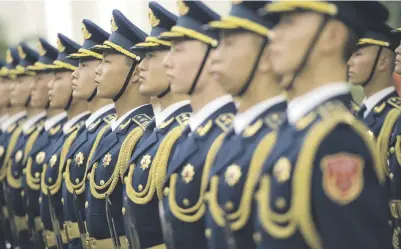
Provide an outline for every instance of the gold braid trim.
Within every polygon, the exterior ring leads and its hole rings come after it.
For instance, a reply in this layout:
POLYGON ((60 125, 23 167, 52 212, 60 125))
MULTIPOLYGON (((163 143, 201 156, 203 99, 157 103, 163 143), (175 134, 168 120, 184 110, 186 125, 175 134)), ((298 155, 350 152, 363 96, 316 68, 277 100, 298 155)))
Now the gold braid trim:
POLYGON ((32 149, 34 144, 43 128, 43 125, 41 128, 37 128, 35 132, 30 135, 27 141, 26 145, 24 149, 24 156, 23 160, 24 164, 25 165, 27 161, 28 155, 32 149))
POLYGON ((131 201, 139 205, 144 205, 150 202, 154 196, 155 192, 157 192, 158 198, 161 199, 162 195, 163 182, 165 179, 167 166, 171 151, 175 143, 180 136, 183 129, 179 126, 171 130, 166 136, 161 143, 156 153, 149 172, 148 175, 147 183, 143 191, 139 192, 135 191, 133 187, 132 181, 133 175, 135 168, 134 164, 130 165, 130 168, 127 180, 126 187, 127 194, 131 201))
POLYGON ((92 170, 90 174, 90 190, 93 197, 97 199, 105 199, 106 195, 111 195, 119 181, 120 172, 121 168, 125 166, 128 162, 131 156, 133 150, 136 144, 139 140, 143 134, 144 130, 141 127, 137 127, 131 131, 124 140, 119 153, 118 159, 111 177, 108 181, 104 186, 109 188, 103 193, 98 192, 96 187, 100 187, 95 183, 95 174, 97 166, 95 163, 92 170))
POLYGON ((4 180, 7 174, 8 168, 10 166, 9 161, 11 158, 11 154, 15 147, 18 139, 22 131, 22 127, 21 126, 17 126, 19 127, 13 131, 7 147, 7 151, 5 156, 4 159, 3 167, 0 170, 0 181, 4 180))
MULTIPOLYGON (((227 218, 231 221, 231 229, 238 230, 242 228, 247 222, 249 218, 251 211, 251 207, 253 199, 253 194, 255 187, 257 183, 256 179, 258 179, 265 161, 269 156, 276 141, 277 137, 277 133, 269 133, 260 141, 253 154, 251 159, 249 168, 247 176, 245 183, 243 187, 243 191, 241 197, 239 208, 235 213, 228 214, 227 218)), ((221 215, 224 211, 220 209, 218 201, 218 189, 219 177, 214 181, 217 181, 216 185, 216 189, 212 192, 209 199, 210 207, 210 212, 215 221, 219 226, 223 227, 225 223, 222 215, 221 215)))
POLYGON ((26 170, 26 181, 28 185, 30 188, 31 189, 36 191, 40 190, 40 182, 41 180, 39 176, 39 178, 35 178, 32 174, 32 167, 33 161, 32 157, 29 157, 27 161, 26 170))
POLYGON ((99 132, 97 135, 89 155, 87 159, 86 169, 84 175, 83 180, 77 184, 75 184, 71 181, 70 172, 71 163, 71 159, 68 159, 66 167, 65 178, 65 182, 67 189, 71 194, 75 191, 78 195, 82 194, 85 190, 85 182, 88 173, 89 165, 90 162, 105 132, 109 129, 109 125, 105 125, 99 132))
POLYGON ((177 173, 172 175, 170 180, 169 203, 169 208, 176 218, 182 221, 189 223, 198 221, 202 217, 205 212, 206 206, 205 208, 204 198, 205 194, 208 184, 208 179, 210 170, 213 165, 216 156, 224 140, 226 134, 222 133, 215 139, 210 148, 207 154, 202 174, 200 191, 199 198, 196 204, 189 208, 181 208, 176 202, 176 186, 178 175, 177 173))
POLYGON ((316 157, 316 153, 321 143, 332 130, 339 124, 347 124, 361 137, 368 149, 372 158, 374 170, 377 176, 379 183, 384 184, 386 179, 386 175, 376 147, 374 142, 368 133, 366 126, 356 119, 349 113, 341 113, 339 114, 333 113, 332 117, 325 118, 320 122, 314 125, 307 134, 304 140, 305 142, 299 154, 297 162, 295 166, 293 175, 292 192, 292 211, 293 220, 297 222, 301 234, 311 249, 322 249, 322 242, 314 222, 312 210, 312 195, 311 197, 313 172, 315 168, 314 161, 316 157))
POLYGON ((395 152, 397 160, 400 166, 401 162, 401 136, 399 136, 401 135, 397 136, 397 138, 395 146, 395 152))
POLYGON ((400 115, 400 110, 393 108, 388 113, 385 119, 382 127, 377 139, 377 150, 378 148, 380 159, 381 157, 382 164, 387 175, 390 176, 390 172, 389 167, 387 162, 389 146, 389 143, 393 128, 394 128, 395 124, 398 120, 400 115))
POLYGON ((58 172, 57 178, 54 184, 50 186, 48 186, 44 180, 45 174, 46 171, 43 172, 42 181, 42 185, 41 183, 42 188, 42 192, 46 195, 48 194, 48 187, 49 187, 51 195, 55 195, 60 189, 62 184, 62 181, 63 177, 62 177, 66 159, 67 154, 72 144, 76 138, 78 134, 79 129, 77 128, 68 136, 63 145, 60 156, 58 172))

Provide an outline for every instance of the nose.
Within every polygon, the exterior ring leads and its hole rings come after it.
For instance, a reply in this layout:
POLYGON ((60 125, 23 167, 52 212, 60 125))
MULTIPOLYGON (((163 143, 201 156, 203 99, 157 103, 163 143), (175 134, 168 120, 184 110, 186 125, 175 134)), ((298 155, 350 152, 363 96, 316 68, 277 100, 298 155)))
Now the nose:
POLYGON ((171 51, 169 51, 166 55, 163 60, 163 64, 166 70, 167 69, 168 69, 172 67, 171 62, 171 51))
POLYGON ((78 69, 76 69, 76 71, 75 69, 71 75, 72 80, 77 79, 78 79, 78 69))
POLYGON ((349 67, 353 66, 353 54, 349 59, 347 63, 348 67, 351 68, 349 67))
POLYGON ((95 69, 96 76, 100 76, 101 74, 102 69, 101 68, 103 65, 103 60, 95 69))

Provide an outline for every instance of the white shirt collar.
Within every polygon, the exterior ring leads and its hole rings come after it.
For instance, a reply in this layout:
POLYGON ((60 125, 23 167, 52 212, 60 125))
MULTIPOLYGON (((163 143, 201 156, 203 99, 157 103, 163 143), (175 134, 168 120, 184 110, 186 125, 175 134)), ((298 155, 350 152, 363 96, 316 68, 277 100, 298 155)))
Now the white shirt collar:
POLYGON ((237 134, 241 134, 246 127, 254 120, 265 111, 278 103, 286 101, 286 100, 285 96, 281 95, 279 95, 272 98, 267 99, 258 103, 247 110, 243 112, 236 115, 233 123, 233 127, 236 133, 237 134))
POLYGON ((84 116, 89 114, 89 111, 85 111, 75 116, 67 121, 63 126, 63 133, 66 134, 67 134, 72 127, 84 116))
POLYGON ((85 124, 86 128, 88 128, 90 124, 91 124, 96 120, 103 114, 112 109, 116 106, 112 103, 104 106, 99 109, 92 114, 91 115, 86 121, 85 124))
POLYGON ((111 127, 112 131, 114 131, 128 116, 132 113, 138 109, 147 105, 149 104, 144 104, 146 105, 142 105, 130 110, 130 111, 127 112, 122 116, 113 122, 110 127, 111 127))
POLYGON ((191 104, 189 100, 184 100, 170 105, 163 110, 155 116, 155 124, 157 128, 162 122, 163 122, 173 113, 180 108, 186 105, 187 105, 191 104))
POLYGON ((64 111, 54 116, 47 119, 44 124, 44 127, 46 131, 50 130, 51 128, 63 119, 67 117, 67 113, 64 111))
POLYGON ((364 113, 363 117, 366 118, 366 117, 377 104, 385 97, 395 91, 395 87, 391 86, 386 88, 385 88, 377 92, 368 98, 365 98, 362 103, 363 106, 363 104, 365 105, 367 109, 364 113))
POLYGON ((3 123, 10 117, 8 113, 5 114, 0 117, 0 125, 3 123))
POLYGON ((324 85, 309 92, 289 102, 287 112, 288 119, 289 123, 294 123, 305 115, 321 103, 335 96, 345 94, 349 92, 349 88, 346 82, 335 82, 333 83, 324 85))
POLYGON ((23 130, 24 132, 28 132, 29 129, 41 119, 46 116, 46 111, 43 111, 30 118, 25 122, 23 126, 23 130))
POLYGON ((25 110, 17 113, 8 118, 1 126, 1 127, 3 131, 6 131, 8 127, 9 127, 15 123, 23 117, 27 115, 27 113, 25 110))
POLYGON ((217 110, 227 104, 234 101, 231 95, 224 95, 213 100, 203 107, 197 112, 192 114, 192 115, 189 120, 189 124, 191 131, 195 131, 205 120, 217 110))

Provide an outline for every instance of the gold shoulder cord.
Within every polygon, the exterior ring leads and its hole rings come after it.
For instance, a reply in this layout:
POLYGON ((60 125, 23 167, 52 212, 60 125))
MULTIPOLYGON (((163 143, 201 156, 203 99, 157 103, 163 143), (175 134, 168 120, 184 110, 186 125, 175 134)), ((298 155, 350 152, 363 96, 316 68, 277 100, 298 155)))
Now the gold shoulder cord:
POLYGON ((26 181, 28 185, 31 189, 36 191, 40 190, 40 183, 41 179, 40 177, 36 178, 32 175, 32 167, 33 161, 32 157, 29 157, 27 161, 26 170, 26 181))
MULTIPOLYGON (((49 185, 50 193, 51 195, 55 195, 60 189, 62 184, 62 177, 64 168, 66 161, 66 157, 69 149, 76 138, 78 134, 79 129, 76 129, 69 135, 63 145, 60 156, 59 166, 57 178, 54 184, 50 186, 49 185)), ((45 169, 42 174, 42 189, 41 189, 44 194, 47 195, 48 193, 47 185, 44 180, 45 174, 45 169)))
POLYGON ((143 134, 144 130, 140 127, 136 127, 136 128, 132 130, 124 140, 119 153, 118 159, 111 177, 103 186, 98 186, 95 182, 95 175, 97 164, 95 163, 90 174, 90 190, 93 197, 97 199, 105 199, 106 195, 111 195, 119 181, 121 168, 125 166, 128 162, 131 156, 133 150, 136 144, 143 134), (100 193, 97 189, 108 189, 104 193, 100 193))
MULTIPOLYGON (((20 189, 22 186, 22 180, 21 175, 19 178, 15 178, 12 173, 12 160, 10 160, 7 172, 7 181, 9 186, 15 189, 20 189)), ((40 133, 41 129, 37 129, 36 131, 29 136, 28 140, 24 149, 24 156, 23 163, 25 163, 28 154, 31 150, 33 146, 33 145, 40 133)))
POLYGON ((90 165, 89 164, 95 152, 98 147, 105 132, 109 129, 109 125, 105 125, 99 132, 96 137, 96 138, 92 147, 88 158, 87 159, 86 169, 84 175, 83 180, 77 184, 75 184, 71 181, 70 172, 71 163, 71 159, 70 158, 67 162, 65 174, 65 182, 67 189, 71 194, 75 191, 78 195, 82 194, 85 190, 85 183, 88 171, 88 169, 90 165))
POLYGON ((381 130, 378 136, 377 141, 377 148, 380 153, 379 154, 381 158, 382 164, 387 175, 390 176, 390 172, 387 161, 389 145, 389 141, 394 127, 396 122, 397 122, 400 115, 400 110, 395 108, 394 108, 390 110, 385 119, 381 130))
POLYGON ((401 162, 401 136, 399 136, 401 135, 397 136, 397 138, 395 146, 395 152, 397 160, 400 166, 401 162))
POLYGON ((18 126, 18 128, 14 130, 12 134, 7 147, 7 151, 5 156, 4 159, 3 167, 0 170, 0 181, 4 180, 7 174, 8 168, 11 166, 9 162, 11 158, 11 154, 15 147, 18 139, 22 131, 22 127, 20 126, 18 126))
POLYGON ((178 173, 173 174, 170 178, 170 182, 169 201, 169 207, 174 216, 178 219, 184 222, 189 223, 196 222, 204 215, 206 207, 204 202, 205 194, 208 184, 208 179, 211 167, 212 167, 215 160, 216 155, 220 148, 224 140, 226 133, 221 133, 215 140, 212 144, 208 152, 203 169, 200 189, 199 198, 195 205, 191 207, 187 208, 182 208, 177 204, 176 199, 176 186, 178 177, 178 173))
POLYGON ((301 150, 293 173, 292 194, 292 219, 297 222, 299 228, 301 233, 309 247, 313 249, 319 249, 323 248, 321 239, 319 235, 318 230, 314 223, 312 211, 312 202, 311 191, 315 157, 321 143, 334 128, 340 124, 347 124, 362 138, 369 150, 373 161, 375 171, 378 179, 382 185, 385 181, 386 175, 379 156, 374 142, 368 133, 364 124, 357 120, 349 113, 344 113, 338 114, 334 113, 312 127, 306 136, 304 145, 301 150))
MULTIPOLYGON (((231 229, 236 231, 244 227, 250 216, 252 209, 253 194, 264 163, 271 153, 277 139, 277 132, 271 132, 262 139, 256 148, 251 160, 249 169, 241 197, 239 208, 236 212, 227 215, 227 217, 231 224, 231 229)), ((220 207, 218 200, 218 196, 219 176, 213 176, 211 183, 211 192, 208 199, 209 209, 212 216, 217 225, 223 227, 225 223, 222 215, 224 212, 220 207)), ((270 228, 275 226, 273 222, 271 224, 270 220, 273 220, 280 215, 274 213, 268 205, 262 210, 262 225, 270 230, 276 230, 270 228)), ((263 198, 267 198, 270 193, 265 193, 263 198)), ((269 203, 265 199, 262 204, 269 203)))
POLYGON ((165 180, 167 168, 171 151, 178 138, 180 137, 182 130, 182 126, 177 126, 168 133, 161 143, 155 155, 155 157, 151 165, 150 171, 148 175, 147 183, 144 189, 140 192, 135 191, 132 185, 132 180, 135 168, 134 164, 130 165, 129 173, 127 179, 126 186, 127 194, 131 201, 139 205, 144 205, 148 203, 153 199, 155 192, 157 192, 158 198, 161 199, 162 197, 162 193, 163 181, 165 180))

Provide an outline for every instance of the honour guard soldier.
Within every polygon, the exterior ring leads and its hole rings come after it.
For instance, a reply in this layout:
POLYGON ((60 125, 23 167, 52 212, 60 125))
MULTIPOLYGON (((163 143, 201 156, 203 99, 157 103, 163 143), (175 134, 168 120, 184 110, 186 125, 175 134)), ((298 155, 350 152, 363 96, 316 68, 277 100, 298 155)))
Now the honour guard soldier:
POLYGON ((327 248, 390 248, 390 231, 387 225, 387 200, 384 192, 385 174, 373 140, 367 131, 366 126, 352 115, 348 108, 351 98, 346 82, 347 62, 357 41, 357 35, 362 35, 369 29, 383 25, 388 17, 388 11, 378 2, 367 2, 295 1, 293 2, 274 2, 264 6, 264 12, 280 15, 280 20, 270 36, 274 71, 280 75, 292 76, 281 82, 281 86, 288 91, 289 102, 286 119, 277 132, 267 134, 272 138, 266 138, 277 142, 259 156, 268 158, 263 164, 256 196, 255 231, 253 236, 258 248, 327 248))
POLYGON ((104 135, 107 131, 111 123, 115 118, 114 104, 112 100, 100 98, 97 94, 95 82, 95 69, 100 64, 103 57, 98 53, 89 50, 92 46, 101 44, 110 37, 108 33, 89 20, 85 19, 82 22, 82 33, 85 39, 83 46, 79 49, 78 53, 72 54, 68 57, 79 60, 79 67, 72 73, 73 81, 73 97, 87 101, 91 115, 85 122, 85 130, 80 134, 72 145, 67 155, 67 161, 64 175, 63 190, 63 209, 65 220, 65 227, 69 241, 69 249, 80 249, 85 248, 86 244, 85 236, 86 232, 83 215, 85 214, 84 203, 87 172, 89 162, 104 135))
POLYGON ((54 145, 47 148, 45 163, 42 170, 41 179, 41 192, 40 215, 44 226, 44 230, 43 234, 46 248, 68 248, 68 241, 66 232, 63 228, 64 218, 62 207, 61 189, 62 185, 62 177, 65 167, 67 154, 72 144, 78 136, 82 133, 85 121, 89 115, 87 101, 74 98, 72 94, 73 89, 72 84, 71 72, 75 70, 78 65, 78 61, 67 58, 68 55, 78 52, 79 45, 62 34, 58 34, 57 45, 58 43, 58 56, 53 65, 47 66, 54 74, 52 80, 48 83, 49 93, 50 107, 55 108, 63 108, 67 111, 68 121, 62 126, 63 134, 60 138, 54 145))
MULTIPOLYGON (((6 217, 4 217, 3 212, 4 211, 0 210, 0 226, 1 224, 0 231, 0 249, 4 249, 6 245, 5 236, 7 231, 4 231, 7 229, 2 225, 4 225, 6 221, 6 217)), ((2 98, 0 102, 0 126, 8 117, 8 105, 7 98, 2 98)), ((7 70, 5 66, 5 61, 1 60, 0 61, 0 93, 3 97, 5 95, 4 90, 3 83, 3 79, 6 75, 7 70)), ((3 198, 1 192, 2 194, 2 190, 0 190, 0 208, 2 208, 4 204, 3 198)), ((0 139, 2 135, 2 130, 0 128, 0 139)))
POLYGON ((88 171, 89 184, 87 184, 85 208, 85 216, 88 232, 87 247, 100 249, 105 248, 129 248, 125 235, 122 211, 122 182, 120 176, 120 172, 126 165, 130 159, 138 141, 142 136, 147 125, 153 117, 152 107, 149 103, 149 97, 141 95, 139 91, 138 74, 137 68, 144 55, 141 51, 129 51, 136 43, 143 42, 147 35, 132 23, 119 10, 113 10, 111 22, 112 32, 108 40, 101 45, 94 46, 93 51, 103 52, 103 61, 97 68, 95 81, 97 85, 98 96, 102 98, 113 99, 118 119, 112 123, 110 131, 104 138, 91 159, 88 171))
POLYGON ((259 9, 263 7, 267 1, 246 1, 242 2, 232 2, 232 6, 229 16, 217 21, 209 23, 209 28, 221 30, 220 44, 212 61, 212 73, 223 87, 239 102, 239 110, 233 121, 233 128, 225 135, 221 135, 211 147, 209 154, 215 157, 204 166, 206 171, 210 170, 211 179, 207 197, 207 214, 205 218, 206 226, 205 234, 209 242, 209 248, 216 249, 231 248, 230 241, 235 239, 236 248, 241 249, 255 248, 253 237, 253 220, 251 214, 253 199, 250 189, 254 189, 260 169, 254 167, 256 161, 260 160, 260 151, 269 147, 272 140, 260 141, 264 136, 277 128, 283 118, 286 107, 286 100, 280 89, 278 80, 272 69, 272 62, 268 52, 268 40, 267 36, 273 24, 257 14, 259 9), (230 229, 233 237, 228 237, 226 229, 230 229), (244 49, 245 44, 250 45, 249 49, 244 49), (261 141, 261 145, 257 146, 261 141))
POLYGON ((184 249, 191 248, 207 248, 207 243, 204 233, 205 228, 203 217, 205 212, 204 195, 209 173, 205 166, 211 158, 207 154, 212 143, 218 136, 227 131, 231 125, 236 109, 235 105, 231 96, 227 94, 220 84, 213 79, 210 74, 212 56, 218 43, 217 33, 205 30, 203 26, 212 21, 220 20, 220 16, 199 1, 177 1, 180 16, 176 24, 169 32, 162 33, 161 37, 172 41, 172 46, 164 61, 167 75, 171 82, 172 91, 179 93, 186 93, 190 95, 191 105, 194 112, 190 118, 188 125, 180 137, 172 153, 173 157, 169 162, 165 180, 161 180, 163 189, 158 190, 158 196, 162 195, 160 206, 160 216, 165 240, 168 248, 184 249))
POLYGON ((37 52, 30 48, 25 43, 21 43, 17 47, 20 59, 19 64, 14 70, 17 77, 14 84, 11 88, 11 105, 19 105, 28 108, 28 119, 20 129, 19 135, 16 139, 14 149, 11 153, 9 161, 7 165, 7 171, 6 175, 7 189, 6 187, 8 201, 13 213, 16 232, 18 239, 17 243, 20 248, 32 248, 33 245, 30 239, 31 230, 26 219, 27 206, 26 205, 22 183, 23 173, 25 166, 25 159, 32 147, 26 143, 36 140, 37 136, 47 113, 43 109, 37 109, 29 108, 31 93, 29 86, 36 73, 27 70, 28 66, 32 65, 37 61, 39 56, 37 52))
POLYGON ((146 51, 146 56, 139 65, 140 91, 144 96, 156 97, 159 102, 161 110, 147 127, 145 132, 153 133, 151 135, 143 138, 131 158, 125 184, 124 198, 129 200, 123 208, 123 214, 126 218, 125 222, 126 232, 131 248, 166 248, 163 239, 159 217, 158 204, 162 188, 162 183, 172 154, 171 152, 175 144, 186 124, 191 112, 190 102, 186 99, 188 95, 174 93, 170 88, 170 83, 165 73, 163 59, 169 51, 171 43, 157 38, 162 32, 169 31, 176 22, 177 17, 155 2, 150 2, 148 12, 149 21, 152 27, 151 34, 146 38, 146 42, 134 45, 133 51, 142 50, 146 51), (138 236, 138 243, 135 242, 135 236, 138 236), (127 214, 131 209, 133 213, 127 214), (134 218, 130 219, 131 214, 134 218))
POLYGON ((27 67, 28 70, 37 73, 30 85, 31 91, 30 107, 40 109, 46 108, 47 116, 43 126, 40 130, 35 140, 29 140, 26 145, 32 148, 25 156, 25 171, 23 181, 23 185, 27 207, 28 223, 32 227, 31 232, 33 236, 35 248, 44 248, 42 235, 43 227, 40 217, 40 211, 39 207, 40 201, 40 174, 45 162, 46 152, 46 148, 52 146, 62 134, 62 126, 67 120, 65 111, 61 108, 49 108, 48 90, 47 86, 53 76, 52 72, 47 67, 52 65, 58 54, 57 49, 52 46, 45 40, 40 38, 38 42, 38 51, 40 55, 39 60, 32 66, 27 67))
MULTIPOLYGON (((395 63, 395 67, 394 72, 400 75, 401 73, 401 48, 400 43, 399 41, 399 45, 395 51, 396 55, 395 63)), ((392 31, 396 34, 398 34, 399 37, 401 33, 401 28, 399 28, 395 30, 392 31)))

